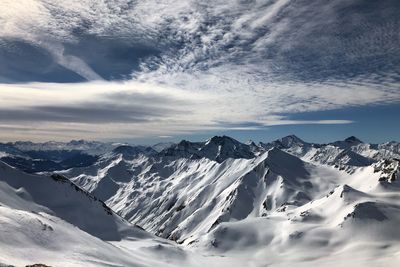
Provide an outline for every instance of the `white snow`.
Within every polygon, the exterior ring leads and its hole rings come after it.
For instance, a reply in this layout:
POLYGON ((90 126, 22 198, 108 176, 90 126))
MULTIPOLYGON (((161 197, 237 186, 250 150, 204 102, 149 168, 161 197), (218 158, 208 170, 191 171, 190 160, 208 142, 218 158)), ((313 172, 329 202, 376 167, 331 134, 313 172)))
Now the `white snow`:
POLYGON ((106 153, 92 166, 57 172, 70 179, 73 183, 58 176, 49 177, 25 174, 0 162, 0 249, 0 263, 18 265, 41 263, 58 266, 118 266, 272 266, 398 266, 400 262, 400 197, 399 160, 383 158, 383 150, 386 155, 397 155, 397 145, 374 146, 365 144, 353 138, 322 146, 306 143, 291 135, 268 148, 268 144, 250 156, 251 148, 227 137, 212 138, 202 143, 180 142, 155 155, 120 152, 106 153), (78 187, 74 183, 91 192, 95 197, 78 187), (133 225, 143 227, 147 233, 133 225), (97 198, 106 202, 106 207, 97 198))

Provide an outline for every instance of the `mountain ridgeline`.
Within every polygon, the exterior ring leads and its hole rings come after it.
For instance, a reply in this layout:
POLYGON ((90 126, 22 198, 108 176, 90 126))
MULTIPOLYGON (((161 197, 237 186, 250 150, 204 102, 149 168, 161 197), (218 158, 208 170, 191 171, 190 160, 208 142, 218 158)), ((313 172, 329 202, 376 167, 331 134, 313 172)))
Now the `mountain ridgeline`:
MULTIPOLYGON (((324 144, 308 143, 295 136, 291 135, 268 143, 242 143, 228 136, 215 136, 203 142, 184 141, 153 146, 137 146, 79 141, 80 150, 75 143, 18 145, 11 143, 0 145, 1 161, 7 161, 13 168, 4 163, 0 167, 0 188, 2 192, 1 205, 14 209, 32 210, 36 213, 48 213, 76 226, 85 233, 108 242, 121 242, 125 254, 125 244, 135 240, 141 244, 154 244, 156 254, 160 249, 176 255, 172 244, 164 246, 161 240, 180 244, 181 249, 187 247, 207 253, 227 256, 227 260, 236 258, 239 252, 243 260, 231 264, 239 266, 250 259, 255 261, 255 266, 262 266, 266 260, 273 262, 283 262, 289 266, 295 263, 306 267, 310 260, 304 260, 302 254, 313 255, 312 264, 326 264, 325 260, 333 261, 332 252, 336 253, 335 260, 347 261, 351 254, 361 264, 371 264, 369 255, 379 252, 386 257, 373 260, 378 265, 393 266, 391 258, 399 248, 400 235, 397 230, 400 218, 400 143, 367 144, 353 136, 341 141, 324 144), (51 161, 61 165, 57 169, 43 165, 38 174, 26 174, 26 165, 15 164, 21 158, 35 162, 51 161), (61 164, 67 160, 77 163, 67 166, 61 164), (284 258, 287 253, 293 254, 292 258, 284 258), (88 162, 86 157, 93 157, 88 162)), ((180 262, 171 266, 194 265, 180 262)), ((101 243, 98 249, 105 250, 107 246, 101 243)), ((79 244, 80 234, 74 232, 79 244)), ((29 173, 37 170, 30 166, 29 173)), ((221 266, 219 262, 213 262, 214 266, 221 266)))
POLYGON ((342 177, 352 177, 365 169, 374 168, 376 174, 377 167, 383 161, 397 160, 400 156, 400 143, 367 144, 352 136, 344 140, 325 144, 308 143, 292 135, 270 142, 256 144, 252 142, 245 144, 227 136, 215 136, 203 142, 192 142, 184 140, 158 151, 149 146, 118 146, 108 152, 101 155, 95 163, 89 166, 77 167, 58 172, 105 202, 116 212, 127 220, 157 235, 187 244, 199 242, 200 238, 214 229, 221 223, 267 216, 276 212, 300 207, 333 190, 335 186, 349 183, 342 177))

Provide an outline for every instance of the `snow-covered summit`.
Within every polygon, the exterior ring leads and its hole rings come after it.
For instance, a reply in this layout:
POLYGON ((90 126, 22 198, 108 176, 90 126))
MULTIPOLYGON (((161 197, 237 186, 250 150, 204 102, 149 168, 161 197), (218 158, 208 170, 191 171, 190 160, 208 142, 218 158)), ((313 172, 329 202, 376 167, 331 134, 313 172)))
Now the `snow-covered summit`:
POLYGON ((288 148, 294 146, 303 146, 307 144, 307 143, 295 135, 291 135, 284 137, 277 140, 274 142, 277 144, 278 148, 288 148))
POLYGON ((250 146, 242 143, 230 137, 226 136, 215 136, 203 142, 192 142, 184 140, 165 149, 158 154, 161 156, 180 158, 180 157, 193 159, 206 158, 219 162, 223 162, 225 160, 229 158, 243 158, 247 159, 254 158, 255 156, 250 146))
POLYGON ((210 139, 206 141, 202 147, 200 148, 200 152, 206 157, 210 159, 214 160, 218 162, 222 162, 229 158, 235 158, 233 159, 240 158, 248 159, 256 157, 253 152, 252 153, 250 146, 242 143, 230 137, 226 136, 215 136, 210 139))
POLYGON ((293 135, 290 135, 269 143, 260 143, 260 147, 261 147, 267 150, 273 147, 279 148, 308 162, 313 162, 321 164, 335 166, 342 170, 352 171, 357 167, 368 166, 382 159, 393 157, 400 156, 400 143, 396 142, 392 142, 380 144, 369 144, 363 142, 355 136, 351 136, 341 141, 337 141, 325 144, 308 143, 293 135))

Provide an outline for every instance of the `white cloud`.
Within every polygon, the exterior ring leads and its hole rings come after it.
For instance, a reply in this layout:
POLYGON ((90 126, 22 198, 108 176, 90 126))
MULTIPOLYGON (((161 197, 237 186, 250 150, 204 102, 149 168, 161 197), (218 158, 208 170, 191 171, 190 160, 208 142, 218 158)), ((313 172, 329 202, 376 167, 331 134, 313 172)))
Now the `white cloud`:
MULTIPOLYGON (((203 130, 228 129, 257 129, 264 126, 288 124, 330 124, 351 123, 351 117, 347 120, 291 120, 291 114, 374 104, 386 104, 400 101, 398 61, 400 57, 400 48, 397 41, 400 36, 396 21, 396 9, 391 8, 395 0, 382 3, 365 3, 366 14, 354 9, 353 2, 345 0, 317 2, 281 0, 241 1, 226 1, 218 0, 209 2, 165 0, 132 1, 124 0, 27 0, 23 1, 3 0, 0 6, 0 49, 8 49, 6 40, 23 41, 48 52, 55 64, 50 63, 44 71, 37 67, 40 75, 58 64, 93 82, 77 84, 36 83, 0 85, 0 122, 4 139, 11 132, 49 139, 53 135, 65 138, 73 137, 75 130, 89 138, 147 136, 166 136, 203 130), (107 79, 103 74, 117 71, 122 60, 128 60, 130 78, 124 82, 108 81, 92 81, 107 79), (119 53, 122 46, 133 53, 119 53)), ((6 58, 0 64, 0 71, 8 68, 6 58)))
MULTIPOLYGON (((364 3, 365 9, 369 11, 364 14, 350 1, 343 0, 333 1, 323 1, 311 4, 307 1, 272 0, 252 1, 215 1, 204 3, 192 0, 171 1, 83 0, 58 1, 50 0, 30 0, 22 1, 4 0, 0 6, 0 37, 19 38, 44 47, 51 52, 58 63, 75 71, 89 80, 98 79, 89 66, 59 47, 70 43, 78 45, 80 41, 89 36, 101 39, 113 39, 138 45, 155 47, 162 50, 161 55, 142 59, 142 67, 153 70, 157 68, 159 73, 203 70, 222 65, 238 65, 245 68, 250 62, 263 71, 263 79, 285 75, 285 79, 302 78, 313 79, 335 75, 351 75, 354 70, 356 75, 361 69, 379 69, 385 62, 389 67, 392 56, 399 56, 400 50, 397 44, 400 35, 396 18, 396 9, 391 5, 395 1, 387 1, 376 6, 372 3, 364 3), (371 11, 375 15, 373 20, 369 19, 371 11), (364 66, 357 65, 364 62, 364 66)), ((249 74, 247 79, 251 80, 256 78, 249 74)))
POLYGON ((359 87, 345 88, 330 86, 325 87, 300 84, 270 85, 250 90, 238 90, 243 84, 229 84, 232 90, 222 90, 183 88, 145 84, 132 82, 95 82, 76 84, 55 84, 41 83, 0 86, 0 125, 2 138, 10 138, 11 131, 17 134, 11 136, 17 139, 27 136, 43 139, 68 139, 77 135, 87 138, 127 138, 167 136, 192 133, 197 131, 228 130, 246 130, 275 125, 312 124, 336 124, 351 123, 351 120, 290 120, 290 113, 330 109, 383 101, 390 97, 394 99, 395 95, 386 94, 379 90, 359 87), (358 93, 361 89, 364 93, 361 98, 358 93))

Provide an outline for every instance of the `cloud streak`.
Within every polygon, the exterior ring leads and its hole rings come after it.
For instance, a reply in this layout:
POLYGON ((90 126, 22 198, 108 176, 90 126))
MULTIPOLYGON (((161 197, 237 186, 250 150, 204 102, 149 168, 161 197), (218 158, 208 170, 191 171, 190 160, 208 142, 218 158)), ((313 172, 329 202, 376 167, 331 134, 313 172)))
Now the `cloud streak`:
MULTIPOLYGON (((232 90, 200 90, 147 84, 131 81, 129 82, 98 82, 71 84, 60 84, 38 83, 0 86, 0 126, 5 127, 2 138, 10 137, 10 132, 19 132, 19 134, 28 134, 25 129, 30 128, 29 132, 40 132, 40 138, 51 139, 57 129, 61 129, 57 135, 67 139, 71 136, 74 130, 85 138, 140 138, 154 136, 191 134, 200 131, 233 130, 255 130, 276 125, 314 124, 343 124, 352 123, 351 120, 320 119, 312 120, 292 120, 291 114, 332 109, 383 102, 389 98, 396 102, 400 100, 396 93, 384 92, 378 89, 363 88, 362 86, 347 88, 329 85, 325 89, 319 85, 289 84, 285 86, 281 84, 271 85, 267 88, 253 88, 252 93, 232 86, 232 90), (292 87, 296 87, 297 94, 293 93, 292 87), (365 91, 362 96, 357 93, 361 90, 365 91), (21 131, 16 130, 22 126, 21 131), (265 91, 270 92, 266 96, 265 91)), ((236 83, 237 87, 243 86, 236 83)))
POLYGON ((0 9, 0 37, 3 41, 3 49, 13 45, 8 42, 17 40, 43 48, 51 54, 55 63, 73 71, 84 78, 90 80, 121 78, 120 74, 146 77, 146 73, 158 76, 174 73, 214 70, 220 66, 244 68, 244 78, 250 81, 257 79, 277 79, 311 81, 352 78, 365 74, 375 73, 387 78, 386 72, 390 71, 399 78, 398 70, 400 50, 397 43, 400 39, 398 13, 400 6, 397 0, 378 1, 344 0, 331 1, 327 0, 312 4, 308 1, 273 0, 249 1, 213 1, 209 3, 199 3, 193 0, 179 1, 143 1, 75 0, 67 1, 27 0, 23 4, 10 0, 5 0, 0 9), (106 75, 125 59, 129 58, 113 77, 106 75), (108 61, 110 67, 106 68, 104 61, 108 61), (253 75, 254 68, 259 70, 253 75))
POLYGON ((182 1, 80 0, 27 0, 23 2, 3 0, 0 9, 0 124, 16 131, 18 127, 30 125, 32 134, 37 133, 47 137, 54 133, 54 129, 60 129, 59 136, 69 137, 73 130, 84 129, 91 138, 155 135, 160 136, 219 129, 258 129, 273 125, 304 124, 339 124, 352 122, 351 116, 346 120, 327 120, 321 118, 314 121, 290 119, 292 114, 367 105, 399 103, 400 61, 399 0, 380 1, 344 0, 311 2, 306 0, 214 1, 202 2, 191 0, 182 1), (45 136, 46 127, 53 129, 45 136))

